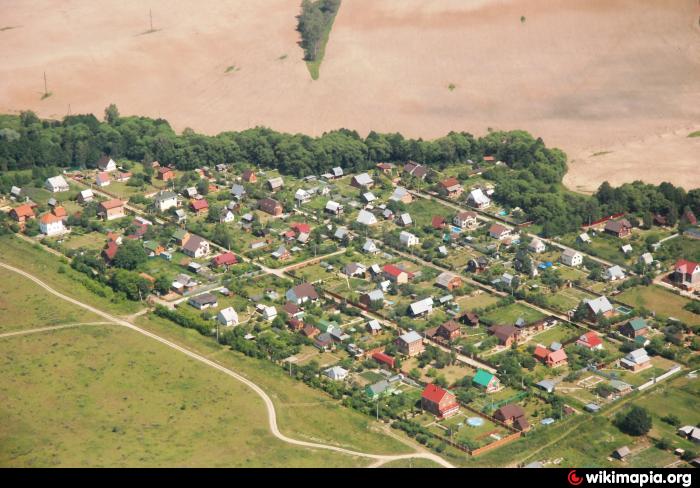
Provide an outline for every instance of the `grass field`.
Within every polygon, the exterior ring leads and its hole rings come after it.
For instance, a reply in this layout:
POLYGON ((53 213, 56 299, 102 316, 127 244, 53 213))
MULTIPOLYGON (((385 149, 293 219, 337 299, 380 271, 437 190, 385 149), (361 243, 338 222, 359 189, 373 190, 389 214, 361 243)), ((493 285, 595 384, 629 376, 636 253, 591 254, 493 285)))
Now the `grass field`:
POLYGON ((634 307, 644 307, 657 313, 657 316, 664 317, 674 317, 691 325, 700 325, 700 316, 682 308, 689 302, 689 300, 663 288, 656 286, 650 286, 648 287, 635 287, 625 291, 615 298, 618 300, 634 307))
POLYGON ((399 460, 391 462, 381 465, 382 468, 441 468, 441 466, 428 459, 414 459, 410 460, 399 460))
POLYGON ((80 323, 104 320, 97 316, 46 293, 35 285, 29 280, 11 271, 0 268, 0 332, 5 332, 72 323, 80 323))
POLYGON ((482 317, 485 319, 491 321, 496 324, 513 325, 520 316, 528 323, 530 323, 545 317, 545 315, 534 309, 518 303, 513 304, 498 308, 489 312, 482 317))
POLYGON ((241 384, 174 351, 131 331, 114 328, 86 327, 7 339, 0 344, 0 363, 4 372, 0 384, 3 400, 0 410, 0 462, 3 466, 81 467, 95 466, 359 466, 367 461, 324 451, 313 451, 289 446, 272 437, 267 428, 261 400, 241 384))

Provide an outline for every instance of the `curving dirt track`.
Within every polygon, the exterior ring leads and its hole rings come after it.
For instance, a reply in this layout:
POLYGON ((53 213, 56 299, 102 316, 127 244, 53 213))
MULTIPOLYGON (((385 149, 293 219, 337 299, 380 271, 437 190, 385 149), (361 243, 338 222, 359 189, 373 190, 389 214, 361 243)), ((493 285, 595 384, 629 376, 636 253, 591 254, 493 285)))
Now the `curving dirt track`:
POLYGON ((336 19, 318 81, 312 81, 302 60, 294 21, 299 2, 287 0, 198 0, 107 1, 71 0, 3 0, 0 11, 0 113, 30 108, 44 116, 61 117, 69 111, 101 113, 107 103, 117 103, 122 113, 165 117, 178 129, 189 127, 208 133, 264 125, 286 131, 314 134, 344 126, 364 133, 373 129, 429 138, 459 129, 481 134, 489 128, 522 128, 567 151, 573 164, 565 183, 575 190, 592 190, 605 178, 617 183, 640 178, 655 182, 666 179, 689 188, 700 187, 700 138, 689 140, 684 136, 700 123, 700 1, 687 0, 345 0, 336 19), (42 101, 44 70, 52 95, 42 101), (149 34, 149 8, 153 10, 155 32, 149 34))

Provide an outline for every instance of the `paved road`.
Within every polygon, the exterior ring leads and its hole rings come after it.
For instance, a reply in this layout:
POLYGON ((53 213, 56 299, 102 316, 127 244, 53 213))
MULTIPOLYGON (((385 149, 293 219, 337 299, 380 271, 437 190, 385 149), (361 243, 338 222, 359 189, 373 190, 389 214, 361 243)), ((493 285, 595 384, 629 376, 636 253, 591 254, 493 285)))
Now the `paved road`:
POLYGON ((101 310, 72 298, 55 290, 35 276, 13 266, 0 262, 1 267, 17 273, 31 280, 50 293, 66 301, 100 316, 113 323, 135 331, 153 339, 217 370, 241 382, 262 398, 267 410, 269 427, 272 434, 277 438, 285 443, 308 448, 329 450, 352 456, 372 459, 382 463, 374 463, 373 466, 386 462, 405 459, 418 458, 428 459, 444 467, 454 467, 452 464, 435 454, 427 452, 418 452, 410 454, 396 455, 381 455, 355 451, 336 446, 305 441, 294 439, 281 433, 278 427, 275 407, 271 399, 263 389, 253 382, 232 370, 158 335, 137 326, 125 320, 109 314, 101 310))

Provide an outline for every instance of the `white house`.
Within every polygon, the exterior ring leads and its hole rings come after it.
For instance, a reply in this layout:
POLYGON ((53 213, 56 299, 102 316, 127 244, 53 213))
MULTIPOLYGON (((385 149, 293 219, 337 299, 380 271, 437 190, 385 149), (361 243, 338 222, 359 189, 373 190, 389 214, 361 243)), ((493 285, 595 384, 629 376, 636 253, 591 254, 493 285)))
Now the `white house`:
POLYGON ((219 323, 223 326, 233 326, 238 325, 239 319, 237 313, 233 307, 229 307, 222 310, 218 313, 216 318, 219 323))
POLYGON ((583 261, 583 255, 579 252, 572 249, 565 249, 561 255, 561 259, 562 263, 573 267, 581 265, 583 261))
POLYGON ((85 189, 87 190, 83 190, 79 193, 77 198, 79 203, 88 203, 94 200, 94 194, 92 190, 90 189, 85 189))
POLYGON ((104 155, 98 161, 97 166, 100 171, 109 172, 113 172, 117 170, 117 166, 115 161, 111 157, 104 155))
POLYGON ((402 231, 399 236, 401 244, 406 247, 410 247, 415 246, 419 244, 419 238, 411 233, 406 231, 402 231))
POLYGON ((325 211, 334 215, 338 215, 342 213, 343 213, 343 205, 337 202, 330 200, 326 203, 325 210, 325 211))
POLYGON ((47 236, 53 236, 60 235, 66 232, 62 219, 50 213, 47 213, 42 216, 40 220, 40 227, 41 233, 47 236))
POLYGON ((273 306, 268 306, 261 304, 257 306, 258 311, 262 314, 264 319, 270 321, 274 320, 277 316, 277 309, 273 306))
POLYGON ((95 182, 96 186, 101 187, 105 187, 110 185, 111 181, 110 176, 108 172, 99 172, 96 176, 95 182))
POLYGON ((406 212, 401 214, 398 219, 397 224, 404 227, 409 226, 413 224, 413 222, 412 218, 409 213, 406 212))
POLYGON ((296 192, 294 197, 297 204, 297 205, 301 205, 307 203, 311 200, 311 194, 305 190, 300 188, 296 192))
POLYGON ((380 251, 379 250, 375 242, 371 239, 367 239, 362 248, 363 252, 373 254, 374 254, 380 251))
POLYGON ((168 191, 160 191, 154 198, 154 202, 155 208, 161 212, 164 212, 172 208, 177 207, 178 203, 177 196, 174 192, 168 191))
POLYGON ((650 265, 654 262, 653 256, 651 253, 647 252, 647 253, 642 254, 639 259, 639 262, 646 265, 650 265))
POLYGON ((348 371, 343 368, 338 366, 335 366, 324 370, 324 375, 332 380, 337 381, 341 381, 345 379, 348 375, 348 371))
POLYGON ((234 214, 231 210, 227 209, 223 209, 221 213, 219 219, 220 223, 229 223, 234 222, 235 218, 234 214))
POLYGON ((193 258, 200 258, 205 256, 209 254, 210 250, 210 246, 209 242, 202 238, 196 235, 192 235, 185 243, 182 247, 182 252, 187 255, 193 258))
POLYGON ((611 267, 606 270, 605 278, 610 281, 614 281, 624 279, 625 275, 624 270, 618 265, 616 265, 611 267))
POLYGON ((374 214, 363 209, 359 211, 356 221, 361 224, 369 226, 377 224, 377 220, 374 214))
POLYGON ((533 238, 531 242, 529 243, 528 248, 531 251, 535 253, 541 253, 545 251, 546 247, 543 241, 537 238, 533 238))
POLYGON ((467 198, 467 203, 471 206, 477 208, 482 209, 486 208, 490 206, 491 202, 490 198, 486 196, 480 188, 476 188, 470 192, 467 198))
POLYGON ((427 315, 431 313, 433 308, 433 300, 431 296, 422 300, 412 303, 409 307, 409 309, 411 316, 415 317, 423 315, 427 315))
POLYGON ((48 178, 45 183, 45 188, 54 193, 59 192, 69 191, 69 186, 63 176, 59 175, 54 177, 48 178))

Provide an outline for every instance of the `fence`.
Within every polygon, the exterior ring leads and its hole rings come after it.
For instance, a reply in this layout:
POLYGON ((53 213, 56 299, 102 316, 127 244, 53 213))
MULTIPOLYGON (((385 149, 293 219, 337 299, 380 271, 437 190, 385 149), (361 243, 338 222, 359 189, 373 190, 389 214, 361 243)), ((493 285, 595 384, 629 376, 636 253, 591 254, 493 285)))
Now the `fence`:
POLYGON ((637 387, 639 391, 646 389, 676 373, 680 371, 682 366, 676 365, 665 373, 637 387))

